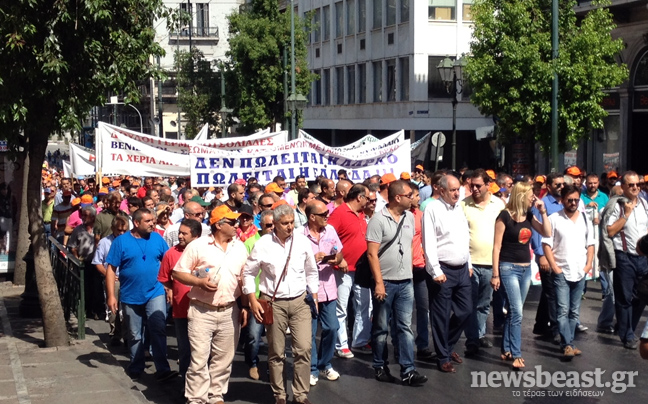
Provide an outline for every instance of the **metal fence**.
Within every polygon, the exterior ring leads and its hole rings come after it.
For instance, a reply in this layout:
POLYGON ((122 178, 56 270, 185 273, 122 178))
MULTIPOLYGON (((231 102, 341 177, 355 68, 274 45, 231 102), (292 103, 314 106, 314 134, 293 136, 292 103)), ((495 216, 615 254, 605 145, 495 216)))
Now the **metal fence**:
POLYGON ((57 284, 64 312, 65 320, 69 323, 72 314, 74 314, 77 320, 77 339, 85 339, 85 325, 86 319, 85 296, 85 271, 83 262, 79 261, 66 247, 61 244, 53 237, 49 237, 50 249, 50 256, 54 274, 57 284))

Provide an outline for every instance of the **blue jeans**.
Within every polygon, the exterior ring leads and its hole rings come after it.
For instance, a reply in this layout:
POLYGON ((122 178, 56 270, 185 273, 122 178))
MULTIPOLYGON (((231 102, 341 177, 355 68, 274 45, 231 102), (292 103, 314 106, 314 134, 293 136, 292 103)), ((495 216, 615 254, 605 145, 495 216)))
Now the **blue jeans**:
POLYGON ((133 374, 142 373, 145 367, 145 363, 144 359, 145 349, 144 336, 147 330, 150 338, 153 359, 157 372, 165 372, 170 370, 166 356, 167 346, 165 325, 166 327, 166 296, 163 294, 152 298, 146 304, 136 305, 122 303, 123 313, 124 316, 123 323, 126 327, 126 336, 130 353, 130 363, 128 367, 128 372, 133 374))
POLYGON ((579 316, 581 300, 585 283, 585 277, 579 281, 575 282, 567 281, 563 273, 557 274, 553 273, 554 288, 556 297, 557 310, 556 317, 561 338, 561 348, 563 349, 568 346, 573 347, 573 341, 576 327, 579 323, 579 316))
POLYGON ((338 287, 338 294, 336 312, 339 324, 335 349, 339 350, 354 347, 362 347, 368 344, 371 339, 371 331, 372 293, 369 288, 363 288, 354 283, 355 272, 349 272, 345 274, 337 270, 335 274, 338 287), (351 344, 349 344, 347 321, 347 309, 351 296, 355 314, 351 344))
POLYGON ((418 351, 429 349, 429 334, 430 312, 429 294, 427 285, 426 276, 429 276, 425 270, 425 268, 414 268, 414 279, 413 283, 416 312, 416 332, 415 344, 418 351))
POLYGON ((336 300, 318 303, 319 317, 312 320, 312 336, 311 359, 311 374, 318 377, 319 371, 332 368, 331 361, 334 354, 339 324, 336 314, 336 300), (322 325, 322 329, 320 337, 320 344, 318 349, 316 339, 318 324, 318 320, 322 325))
POLYGON ((601 309, 597 322, 597 328, 610 328, 614 326, 615 307, 613 285, 613 278, 609 272, 605 271, 600 271, 600 280, 603 298, 601 309))
POLYGON ((638 280, 648 273, 647 260, 645 256, 639 256, 615 250, 616 263, 616 267, 613 273, 613 279, 615 302, 618 330, 618 334, 622 342, 632 341, 637 338, 634 333, 644 309, 646 305, 639 299, 634 296, 634 291, 636 287, 638 280))
POLYGON ((175 318, 174 320, 178 350, 179 366, 179 372, 183 379, 184 380, 191 358, 191 352, 188 334, 188 318, 175 318))
POLYGON ((245 363, 251 368, 257 367, 259 362, 258 353, 264 326, 258 322, 254 316, 248 316, 248 321, 246 327, 242 330, 244 345, 244 353, 245 363))
POLYGON ((530 265, 519 265, 504 262, 499 264, 500 269, 499 273, 507 312, 503 330, 502 347, 502 353, 510 352, 515 359, 521 357, 521 327, 523 315, 523 307, 531 282, 531 270, 530 265))
POLYGON ((414 300, 413 280, 394 281, 384 280, 386 295, 385 299, 381 301, 374 299, 373 304, 372 340, 373 362, 373 368, 381 368, 388 365, 387 337, 390 326, 390 317, 393 316, 398 334, 398 341, 399 361, 401 368, 401 376, 415 369, 414 364, 414 337, 411 328, 411 323, 414 300))
POLYGON ((468 324, 465 330, 466 338, 466 346, 471 345, 479 345, 479 339, 484 337, 486 333, 486 323, 490 310, 490 304, 493 289, 490 284, 492 276, 492 266, 487 266, 473 265, 473 274, 471 278, 473 310, 469 318, 468 324))

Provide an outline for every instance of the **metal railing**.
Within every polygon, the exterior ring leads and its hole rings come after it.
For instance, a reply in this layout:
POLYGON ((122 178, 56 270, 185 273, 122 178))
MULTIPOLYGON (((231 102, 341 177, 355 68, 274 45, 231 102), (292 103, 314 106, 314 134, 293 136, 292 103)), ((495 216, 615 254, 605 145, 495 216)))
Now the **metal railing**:
POLYGON ((219 39, 219 31, 218 27, 193 27, 190 29, 185 27, 178 31, 173 32, 169 39, 174 39, 178 36, 184 39, 189 37, 189 34, 191 30, 191 37, 198 40, 206 38, 213 39, 219 39))
POLYGON ((81 340, 85 339, 85 324, 86 320, 85 295, 85 270, 83 262, 74 257, 70 251, 53 237, 51 235, 48 240, 50 244, 50 257, 61 301, 63 307, 65 320, 69 323, 72 314, 74 314, 77 320, 77 339, 81 340))

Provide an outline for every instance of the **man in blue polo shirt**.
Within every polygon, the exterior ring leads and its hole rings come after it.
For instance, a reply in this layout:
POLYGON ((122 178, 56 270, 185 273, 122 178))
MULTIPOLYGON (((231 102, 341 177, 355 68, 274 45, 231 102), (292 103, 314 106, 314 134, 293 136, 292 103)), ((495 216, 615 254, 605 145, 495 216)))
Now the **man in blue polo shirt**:
POLYGON ((177 372, 171 371, 166 356, 166 298, 163 286, 157 279, 161 261, 168 247, 162 237, 154 231, 156 219, 148 209, 138 209, 132 216, 134 227, 131 231, 116 238, 111 245, 106 261, 107 265, 106 282, 107 305, 112 312, 117 312, 118 308, 114 287, 116 271, 119 267, 120 299, 122 304, 123 324, 126 329, 126 336, 130 353, 130 363, 127 370, 132 379, 137 379, 144 372, 145 364, 144 355, 145 351, 144 336, 146 332, 150 338, 152 353, 156 369, 156 378, 160 381, 165 381, 177 376, 177 372))

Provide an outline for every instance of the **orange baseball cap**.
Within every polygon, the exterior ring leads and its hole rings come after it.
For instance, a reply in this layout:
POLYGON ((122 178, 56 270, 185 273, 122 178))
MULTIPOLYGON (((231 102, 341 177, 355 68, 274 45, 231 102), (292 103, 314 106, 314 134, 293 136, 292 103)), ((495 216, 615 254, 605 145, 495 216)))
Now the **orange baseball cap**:
POLYGON ((274 182, 272 182, 266 186, 265 189, 265 193, 272 193, 270 192, 278 193, 282 193, 283 195, 284 190, 280 187, 274 182))
POLYGON ((576 166, 571 166, 573 167, 569 167, 566 171, 566 174, 571 176, 580 177, 582 174, 581 170, 576 166))
POLYGON ((417 169, 423 171, 424 171, 424 167, 421 165, 416 165, 415 169, 417 169))
POLYGON ((93 196, 90 194, 83 194, 80 199, 80 203, 83 205, 90 205, 94 203, 93 196))
POLYGON ((496 182, 490 182, 489 187, 488 189, 490 193, 494 194, 500 191, 500 189, 496 182))
POLYGON ((102 184, 110 184, 111 180, 110 182, 110 178, 106 177, 103 177, 102 180, 102 184))
POLYGON ((112 182, 112 186, 115 187, 120 187, 121 185, 121 181, 117 180, 115 180, 112 182))
POLYGON ((612 170, 607 173, 607 178, 619 178, 619 176, 617 172, 613 170, 612 170))
POLYGON ((381 185, 386 185, 397 180, 397 179, 393 173, 388 173, 386 174, 385 174, 381 177, 380 182, 381 185))
POLYGON ((405 180, 410 180, 411 178, 411 177, 410 173, 406 172, 402 172, 400 175, 400 179, 405 180))
POLYGON ((544 175, 540 175, 536 176, 534 181, 537 182, 541 183, 545 183, 546 179, 544 175))
POLYGON ((108 194, 109 192, 107 187, 104 187, 100 188, 100 189, 98 193, 100 195, 104 194, 108 194))
POLYGON ((486 170, 487 175, 492 179, 494 180, 496 179, 496 175, 494 171, 490 169, 488 170, 486 170))
POLYGON ((271 206, 271 210, 273 210, 277 207, 281 205, 285 205, 289 204, 284 200, 282 199, 278 201, 272 204, 274 205, 271 206))
POLYGON ((72 206, 76 206, 80 204, 81 202, 81 198, 76 198, 72 200, 71 203, 72 206))
POLYGON ((646 175, 644 175, 644 181, 648 181, 648 174, 646 175))
POLYGON ((212 210, 210 217, 209 223, 212 224, 216 223, 222 219, 237 219, 241 214, 233 212, 227 205, 221 205, 216 208, 212 210))

